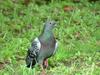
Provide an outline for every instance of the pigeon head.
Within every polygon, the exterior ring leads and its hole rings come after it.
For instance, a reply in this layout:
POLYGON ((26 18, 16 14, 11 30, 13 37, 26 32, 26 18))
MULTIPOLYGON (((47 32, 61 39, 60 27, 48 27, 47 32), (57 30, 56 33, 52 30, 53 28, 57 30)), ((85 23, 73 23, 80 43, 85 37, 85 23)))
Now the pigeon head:
POLYGON ((54 21, 46 21, 45 24, 45 29, 46 31, 51 30, 56 26, 56 22, 54 21))

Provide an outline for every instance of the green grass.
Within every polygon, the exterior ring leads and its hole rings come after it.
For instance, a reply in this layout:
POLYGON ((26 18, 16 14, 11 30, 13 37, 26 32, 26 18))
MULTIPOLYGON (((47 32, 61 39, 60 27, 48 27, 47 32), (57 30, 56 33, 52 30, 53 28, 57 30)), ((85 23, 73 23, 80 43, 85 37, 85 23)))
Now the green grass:
POLYGON ((43 4, 39 5, 33 2, 32 2, 27 6, 23 5, 22 3, 23 1, 15 3, 9 0, 4 1, 2 0, 0 2, 0 69, 0 75, 14 75, 12 74, 19 75, 37 75, 40 73, 40 69, 37 67, 33 69, 35 70, 28 69, 25 64, 25 58, 27 49, 30 45, 32 40, 40 34, 43 28, 43 24, 46 20, 47 19, 51 19, 58 20, 59 23, 57 27, 54 31, 54 33, 59 42, 59 46, 56 55, 50 58, 49 61, 49 65, 50 65, 46 71, 48 75, 99 75, 100 73, 100 1, 94 3, 90 3, 85 0, 86 1, 82 0, 81 1, 80 3, 74 3, 71 1, 60 1, 62 2, 57 1, 53 1, 48 4, 43 4), (64 6, 67 5, 73 8, 73 10, 64 12, 64 6), (4 65, 3 63, 4 68, 2 68, 2 66, 1 62, 6 64, 4 65))

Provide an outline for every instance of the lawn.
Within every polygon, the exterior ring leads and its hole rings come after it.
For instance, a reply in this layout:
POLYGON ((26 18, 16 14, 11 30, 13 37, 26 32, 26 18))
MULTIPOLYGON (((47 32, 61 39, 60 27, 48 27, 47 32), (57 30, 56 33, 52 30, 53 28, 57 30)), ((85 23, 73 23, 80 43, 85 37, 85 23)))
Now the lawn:
POLYGON ((30 0, 30 2, 25 4, 24 0, 0 0, 0 75, 39 75, 40 71, 40 68, 36 65, 37 66, 33 69, 29 69, 26 67, 25 60, 26 55, 28 47, 30 46, 32 40, 39 35, 42 31, 44 22, 48 19, 50 19, 54 20, 58 22, 57 28, 53 31, 55 36, 59 42, 59 46, 57 51, 55 55, 53 57, 49 58, 49 67, 46 69, 47 75, 100 75, 100 1, 92 2, 90 2, 86 0, 73 0, 62 0, 64 1, 58 0, 53 0, 49 1, 42 0, 44 1, 38 0, 30 0))

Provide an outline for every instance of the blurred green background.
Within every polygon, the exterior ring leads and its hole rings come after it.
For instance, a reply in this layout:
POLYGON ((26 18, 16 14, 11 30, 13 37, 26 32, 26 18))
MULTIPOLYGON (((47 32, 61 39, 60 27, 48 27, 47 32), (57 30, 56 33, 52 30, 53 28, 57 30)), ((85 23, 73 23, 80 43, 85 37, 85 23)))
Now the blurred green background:
POLYGON ((37 66, 36 68, 32 70, 27 68, 25 64, 25 58, 27 50, 31 43, 31 41, 41 33, 43 28, 43 23, 48 19, 52 19, 58 21, 59 23, 57 27, 54 31, 55 36, 58 40, 59 41, 59 45, 58 50, 55 56, 51 57, 49 60, 49 66, 47 70, 46 69, 47 75, 100 75, 100 1, 98 0, 48 0, 0 0, 0 75, 39 75, 40 71, 40 70, 37 66))

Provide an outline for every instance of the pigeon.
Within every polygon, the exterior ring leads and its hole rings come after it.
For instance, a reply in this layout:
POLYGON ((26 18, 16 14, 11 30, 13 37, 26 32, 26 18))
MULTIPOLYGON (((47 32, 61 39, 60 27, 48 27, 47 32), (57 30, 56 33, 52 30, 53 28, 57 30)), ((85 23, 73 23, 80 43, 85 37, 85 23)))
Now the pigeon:
POLYGON ((49 20, 48 22, 48 20, 44 23, 44 27, 42 33, 32 41, 31 46, 28 50, 27 53, 26 60, 26 64, 28 68, 35 68, 33 67, 37 64, 40 65, 40 66, 42 70, 42 72, 46 72, 43 70, 48 67, 48 58, 49 58, 55 54, 58 46, 58 41, 56 39, 53 34, 53 30, 56 26, 56 22, 53 20, 49 20))

